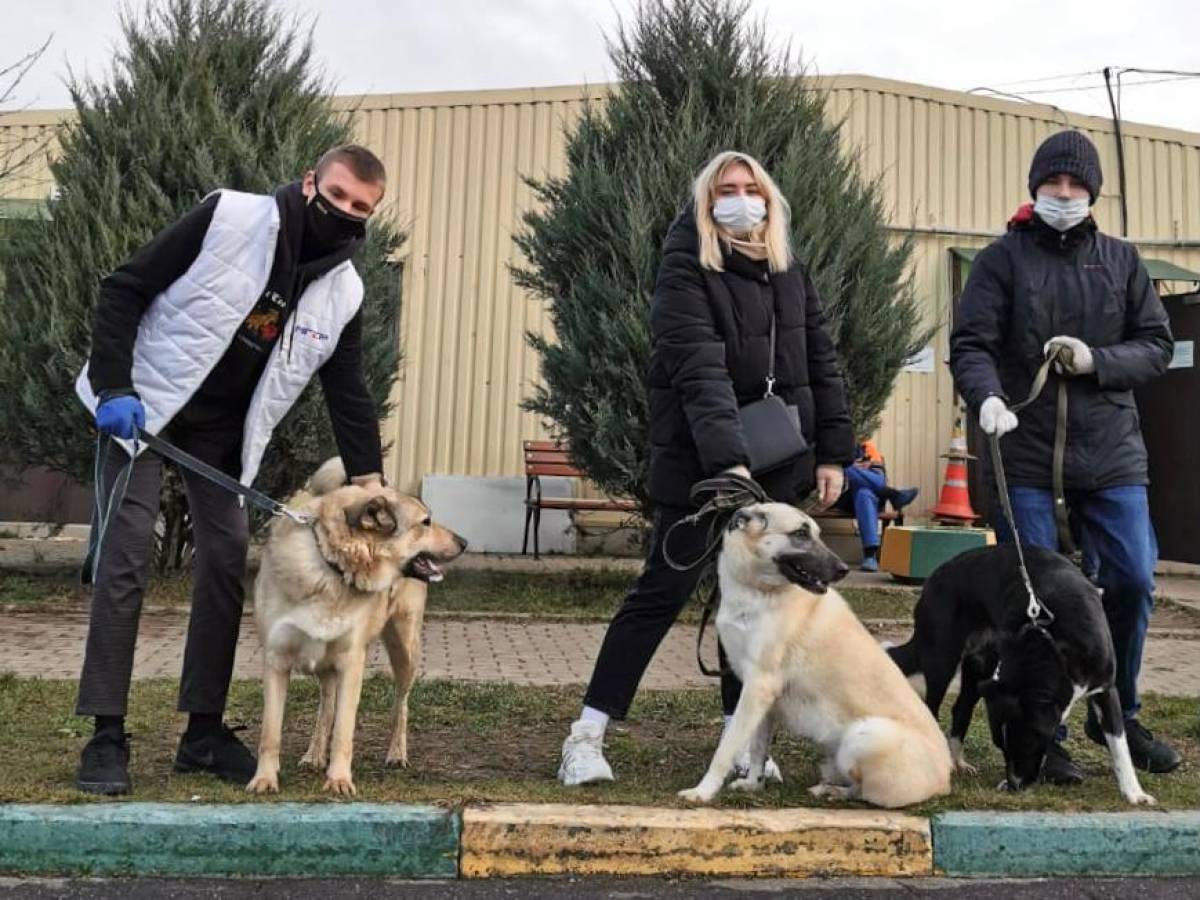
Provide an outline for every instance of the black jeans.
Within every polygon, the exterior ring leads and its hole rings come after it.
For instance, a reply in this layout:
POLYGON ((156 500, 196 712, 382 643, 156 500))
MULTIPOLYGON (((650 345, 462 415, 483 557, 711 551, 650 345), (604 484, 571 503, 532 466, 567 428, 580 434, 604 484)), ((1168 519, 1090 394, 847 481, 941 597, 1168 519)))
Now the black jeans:
MULTIPOLYGON (((76 708, 77 716, 125 715, 142 601, 153 561, 154 535, 163 471, 161 457, 149 450, 142 452, 133 465, 123 502, 111 515, 102 546, 92 594, 89 628, 76 708)), ((247 514, 238 497, 206 479, 181 469, 191 517, 195 547, 193 598, 182 666, 178 710, 191 713, 220 714, 224 711, 241 621, 244 596, 243 580, 249 537, 247 514)), ((240 471, 241 420, 201 429, 173 429, 163 436, 198 458, 236 476, 240 471)), ((118 443, 109 440, 101 487, 107 497, 114 481, 130 459, 118 443)))
MULTIPOLYGON (((643 570, 609 625, 584 699, 584 703, 618 720, 625 717, 647 666, 663 638, 694 591, 703 572, 704 565, 682 573, 670 567, 664 559, 662 544, 668 528, 693 510, 673 507, 660 507, 655 514, 650 544, 643 570)), ((697 558, 706 547, 711 519, 706 519, 697 525, 682 525, 672 533, 669 548, 673 561, 685 564, 697 558)), ((741 692, 741 683, 733 674, 726 674, 721 677, 722 704, 726 714, 733 714, 741 692)))

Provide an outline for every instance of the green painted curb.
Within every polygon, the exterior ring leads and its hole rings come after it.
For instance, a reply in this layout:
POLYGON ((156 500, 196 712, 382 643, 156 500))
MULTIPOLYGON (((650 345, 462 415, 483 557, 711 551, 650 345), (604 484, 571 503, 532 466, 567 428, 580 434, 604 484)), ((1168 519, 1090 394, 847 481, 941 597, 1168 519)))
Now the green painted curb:
POLYGON ((178 875, 327 875, 350 874, 390 875, 417 878, 457 878, 461 818, 455 812, 435 807, 356 803, 306 804, 187 805, 158 803, 115 803, 80 806, 14 805, 0 807, 0 871, 30 873, 167 874, 178 875))
POLYGON ((1200 873, 1200 811, 1162 813, 1014 813, 958 812, 939 814, 931 819, 935 870, 954 876, 1143 875, 1200 873))

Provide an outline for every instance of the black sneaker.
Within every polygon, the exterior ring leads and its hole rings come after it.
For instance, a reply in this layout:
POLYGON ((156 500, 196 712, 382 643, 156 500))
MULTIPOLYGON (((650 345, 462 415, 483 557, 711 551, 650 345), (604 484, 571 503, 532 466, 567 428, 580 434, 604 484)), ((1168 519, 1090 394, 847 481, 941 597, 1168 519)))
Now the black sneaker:
POLYGON ((78 789, 88 793, 104 795, 120 795, 130 793, 131 787, 128 771, 129 757, 128 734, 105 729, 95 734, 84 747, 76 779, 78 789))
POLYGON ((1077 785, 1083 782, 1083 773, 1060 742, 1052 741, 1045 757, 1040 777, 1041 781, 1048 784, 1062 786, 1077 785))
POLYGON ((180 743, 174 765, 175 771, 184 773, 206 772, 216 775, 220 780, 244 786, 253 778, 258 765, 253 754, 238 738, 235 733, 243 727, 230 728, 222 724, 217 731, 198 738, 188 739, 185 733, 180 743))
MULTIPOLYGON (((1151 773, 1162 774, 1171 772, 1178 767, 1182 760, 1181 755, 1167 743, 1157 738, 1136 719, 1126 719, 1125 724, 1126 736, 1133 765, 1137 768, 1151 773)), ((1085 733, 1094 743, 1107 746, 1099 722, 1090 717, 1085 723, 1085 733)))

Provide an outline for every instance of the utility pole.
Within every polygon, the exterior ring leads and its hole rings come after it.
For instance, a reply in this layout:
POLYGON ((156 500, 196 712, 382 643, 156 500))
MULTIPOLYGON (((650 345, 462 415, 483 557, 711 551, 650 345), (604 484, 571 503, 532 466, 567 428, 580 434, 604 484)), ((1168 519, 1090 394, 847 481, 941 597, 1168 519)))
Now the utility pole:
POLYGON ((1126 187, 1126 173, 1120 117, 1117 108, 1111 83, 1112 67, 1104 67, 1103 73, 1113 121, 1117 155, 1120 205, 1121 217, 1121 233, 1123 237, 1128 237, 1128 211, 1126 187))

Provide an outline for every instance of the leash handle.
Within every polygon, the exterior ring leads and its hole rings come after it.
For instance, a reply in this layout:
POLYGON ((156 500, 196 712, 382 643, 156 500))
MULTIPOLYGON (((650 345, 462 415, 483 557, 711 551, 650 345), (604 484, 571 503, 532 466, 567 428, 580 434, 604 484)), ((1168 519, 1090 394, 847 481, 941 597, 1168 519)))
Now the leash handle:
POLYGON ((697 511, 680 519, 671 525, 663 539, 662 550, 664 559, 671 568, 680 572, 690 571, 701 565, 712 556, 720 544, 722 536, 716 532, 717 516, 723 513, 730 513, 754 503, 768 502, 769 498, 759 484, 753 480, 733 473, 728 473, 697 482, 690 492, 691 501, 700 505, 697 511), (672 534, 682 525, 697 525, 704 517, 714 515, 706 540, 706 545, 699 557, 687 564, 679 563, 671 556, 668 545, 672 534))

